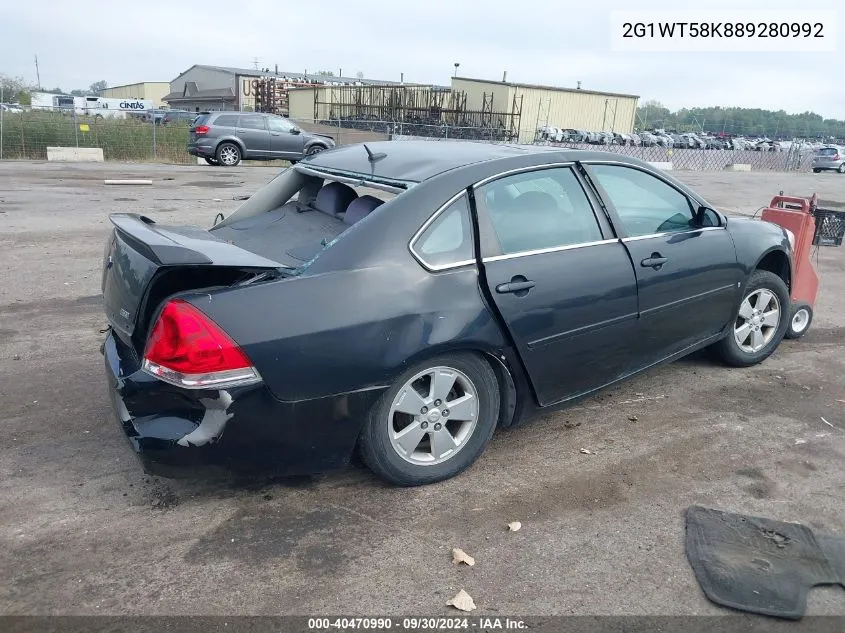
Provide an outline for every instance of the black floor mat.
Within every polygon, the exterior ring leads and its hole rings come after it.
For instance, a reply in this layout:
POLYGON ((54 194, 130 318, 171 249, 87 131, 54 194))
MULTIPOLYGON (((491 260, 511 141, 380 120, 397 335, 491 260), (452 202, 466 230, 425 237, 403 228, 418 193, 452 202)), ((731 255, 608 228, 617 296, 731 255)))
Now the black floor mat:
POLYGON ((697 579, 708 598, 714 602, 740 610, 790 619, 799 619, 804 615, 807 595, 811 587, 822 584, 839 584, 845 587, 845 538, 813 534, 812 530, 803 525, 735 514, 694 506, 686 512, 686 553, 697 579))

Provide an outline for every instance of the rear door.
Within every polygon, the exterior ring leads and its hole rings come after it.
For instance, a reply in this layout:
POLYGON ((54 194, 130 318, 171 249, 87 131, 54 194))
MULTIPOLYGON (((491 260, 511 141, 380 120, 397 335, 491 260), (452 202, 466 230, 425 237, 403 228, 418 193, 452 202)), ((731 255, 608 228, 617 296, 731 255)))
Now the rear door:
POLYGON ((698 206, 686 193, 652 172, 627 164, 596 163, 586 165, 591 178, 605 202, 634 265, 638 282, 640 318, 637 339, 642 348, 639 356, 645 365, 661 360, 720 332, 731 319, 735 310, 741 271, 737 262, 734 244, 719 216, 711 210, 698 218, 698 206))
POLYGON ((267 115, 267 123, 270 136, 270 150, 271 154, 274 158, 287 159, 294 159, 302 157, 304 146, 304 139, 302 133, 294 133, 298 128, 290 121, 282 117, 274 115, 267 115))
POLYGON ((239 119, 238 136, 244 144, 245 150, 245 154, 244 158, 267 158, 270 154, 270 137, 266 125, 266 117, 262 114, 240 114, 239 119))
POLYGON ((621 376, 630 364, 630 351, 637 318, 637 281, 625 247, 610 234, 610 228, 603 216, 596 215, 590 196, 570 165, 524 171, 497 178, 475 188, 485 284, 519 351, 541 405, 552 404, 600 387, 621 376))

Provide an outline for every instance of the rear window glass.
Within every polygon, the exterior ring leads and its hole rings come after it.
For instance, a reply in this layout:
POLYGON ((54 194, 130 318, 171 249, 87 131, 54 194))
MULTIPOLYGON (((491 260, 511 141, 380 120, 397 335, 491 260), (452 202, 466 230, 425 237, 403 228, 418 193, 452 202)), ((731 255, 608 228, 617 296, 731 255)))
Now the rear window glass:
POLYGON ((825 156, 832 156, 837 154, 838 150, 835 148, 823 148, 818 151, 819 156, 820 155, 825 156))
POLYGON ((196 125, 200 125, 205 124, 207 120, 208 120, 210 115, 204 114, 199 114, 194 121, 195 126, 196 125))
POLYGON ((232 127, 238 127, 238 115, 221 115, 216 118, 213 124, 219 126, 232 127))

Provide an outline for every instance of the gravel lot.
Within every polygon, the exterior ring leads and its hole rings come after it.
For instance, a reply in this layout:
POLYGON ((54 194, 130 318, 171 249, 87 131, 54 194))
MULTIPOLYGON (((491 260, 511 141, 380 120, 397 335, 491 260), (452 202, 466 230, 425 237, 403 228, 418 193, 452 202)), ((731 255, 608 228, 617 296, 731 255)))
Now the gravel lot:
MULTIPOLYGON (((167 480, 145 476, 111 414, 99 348, 105 321, 99 299, 100 264, 110 211, 141 211, 162 222, 210 225, 217 212, 229 213, 238 205, 231 197, 249 193, 276 173, 260 166, 231 169, 153 165, 65 165, 27 162, 0 162, 0 523, 0 614, 448 614, 445 604, 461 587, 472 595, 482 614, 720 614, 699 589, 683 553, 683 512, 691 503, 799 522, 830 533, 845 534, 845 354, 845 249, 820 249, 821 293, 812 330, 803 340, 785 342, 771 359, 752 369, 725 369, 700 356, 659 368, 573 407, 516 430, 498 433, 476 466, 452 481, 417 489, 390 489, 359 467, 312 478, 238 481, 231 478, 167 480), (104 178, 152 178, 154 186, 106 187, 104 178), (451 547, 460 547, 476 558, 475 568, 451 565, 451 547), (521 531, 507 533, 506 523, 519 520, 521 531)), ((845 207, 845 177, 834 174, 724 173, 675 173, 727 212, 753 213, 781 189, 796 196, 819 192, 826 202, 845 207)), ((845 614, 842 588, 815 588, 809 599, 809 614, 845 614)))

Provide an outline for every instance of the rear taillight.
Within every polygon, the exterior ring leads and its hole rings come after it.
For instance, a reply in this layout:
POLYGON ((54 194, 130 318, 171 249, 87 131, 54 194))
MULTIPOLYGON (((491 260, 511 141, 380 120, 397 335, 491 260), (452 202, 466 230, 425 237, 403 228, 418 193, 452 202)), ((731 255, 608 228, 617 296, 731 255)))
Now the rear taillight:
POLYGON ((194 128, 194 130, 195 134, 199 135, 203 135, 208 133, 210 128, 207 126, 203 125, 199 125, 194 128))
POLYGON ((144 354, 143 370, 166 382, 189 389, 218 388, 256 383, 262 379, 240 347, 212 320, 197 308, 180 299, 173 299, 165 305, 152 329, 144 354))
POLYGON ((838 153, 833 156, 832 160, 836 161, 840 160, 840 155, 838 153))

